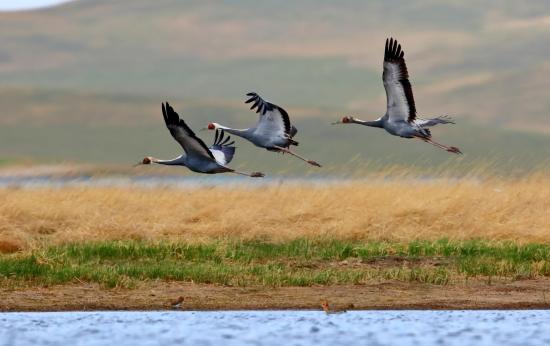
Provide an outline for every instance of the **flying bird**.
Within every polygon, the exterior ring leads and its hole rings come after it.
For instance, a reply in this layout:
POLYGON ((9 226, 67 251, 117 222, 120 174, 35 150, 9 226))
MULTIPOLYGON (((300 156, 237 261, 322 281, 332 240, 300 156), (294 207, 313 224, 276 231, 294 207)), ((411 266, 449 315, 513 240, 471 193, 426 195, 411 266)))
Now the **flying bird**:
POLYGON ((297 132, 296 127, 291 124, 288 113, 282 108, 265 100, 255 93, 248 93, 249 98, 245 103, 253 103, 250 109, 256 111, 259 115, 259 119, 257 123, 254 127, 243 129, 235 129, 224 126, 217 123, 209 123, 206 129, 213 130, 221 129, 236 136, 246 139, 257 146, 271 151, 290 154, 314 166, 321 167, 316 161, 306 159, 290 150, 290 145, 298 146, 298 142, 293 139, 297 132))
POLYGON ((430 130, 427 128, 440 124, 454 124, 453 120, 447 116, 441 116, 430 119, 425 119, 417 117, 416 108, 407 68, 404 57, 404 52, 396 40, 391 38, 386 40, 383 67, 383 73, 382 77, 387 99, 387 109, 385 115, 373 121, 365 121, 357 119, 351 116, 345 116, 339 121, 332 124, 358 124, 373 127, 383 128, 392 135, 399 136, 405 138, 417 138, 443 149, 449 152, 457 154, 462 154, 458 147, 443 145, 433 140, 430 130))
POLYGON ((260 172, 247 173, 239 172, 226 166, 232 159, 235 151, 234 142, 230 142, 229 136, 224 139, 224 131, 216 131, 213 145, 209 149, 205 144, 188 126, 167 102, 162 104, 162 111, 166 125, 172 136, 182 147, 184 151, 182 155, 170 160, 163 160, 148 156, 143 159, 141 164, 151 164, 153 163, 167 165, 185 166, 194 172, 210 174, 221 173, 232 173, 244 175, 252 177, 262 177, 265 175, 260 172))

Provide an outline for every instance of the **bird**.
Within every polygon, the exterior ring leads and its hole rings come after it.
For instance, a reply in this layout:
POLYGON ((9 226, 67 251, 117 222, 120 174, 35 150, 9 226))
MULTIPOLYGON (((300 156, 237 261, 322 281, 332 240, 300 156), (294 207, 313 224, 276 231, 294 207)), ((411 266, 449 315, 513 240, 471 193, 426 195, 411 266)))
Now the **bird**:
POLYGON ((184 298, 183 296, 179 296, 175 301, 171 301, 171 305, 172 309, 178 309, 182 308, 184 300, 184 298))
POLYGON ((209 123, 206 129, 211 130, 216 130, 221 129, 231 134, 244 138, 257 146, 271 151, 290 154, 316 167, 321 167, 321 165, 315 161, 306 159, 290 150, 290 145, 297 146, 299 143, 293 139, 297 132, 297 128, 290 123, 290 119, 288 113, 281 107, 265 100, 255 92, 251 92, 246 94, 249 98, 245 103, 253 103, 250 109, 259 114, 259 119, 257 123, 254 127, 243 129, 235 129, 224 126, 217 123, 209 123))
MULTIPOLYGON (((345 309, 338 309, 330 308, 328 300, 324 299, 321 299, 320 302, 321 306, 323 310, 326 314, 340 314, 345 313, 348 311, 345 309)), ((355 306, 352 304, 348 304, 349 308, 353 308, 355 306)))
POLYGON ((386 40, 383 67, 383 73, 382 78, 387 98, 387 109, 385 115, 373 121, 365 121, 357 119, 352 116, 344 116, 341 120, 332 124, 357 124, 385 129, 388 133, 405 138, 417 138, 454 154, 463 154, 457 147, 444 145, 433 140, 429 127, 439 124, 454 124, 454 121, 449 117, 445 115, 430 119, 425 119, 417 117, 416 107, 407 68, 404 57, 404 52, 397 40, 391 38, 386 40))
POLYGON ((145 165, 154 163, 158 164, 167 165, 184 166, 195 172, 208 174, 225 173, 233 173, 253 177, 265 177, 262 172, 245 173, 237 171, 226 166, 232 159, 235 152, 234 142, 230 142, 229 136, 224 139, 224 131, 216 131, 213 144, 209 149, 205 144, 178 115, 167 101, 166 104, 162 103, 162 112, 167 127, 173 138, 182 146, 184 153, 176 158, 168 160, 163 160, 148 156, 143 159, 139 164, 145 165))

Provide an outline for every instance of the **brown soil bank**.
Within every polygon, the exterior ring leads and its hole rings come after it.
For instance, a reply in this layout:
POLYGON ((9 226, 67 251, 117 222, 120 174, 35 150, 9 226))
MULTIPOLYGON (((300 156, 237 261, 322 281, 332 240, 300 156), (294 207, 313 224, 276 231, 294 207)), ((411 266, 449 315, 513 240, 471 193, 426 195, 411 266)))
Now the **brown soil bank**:
POLYGON ((246 288, 172 282, 158 282, 144 283, 135 289, 104 289, 96 284, 75 284, 55 286, 47 288, 29 288, 13 290, 0 289, 0 310, 5 311, 57 311, 80 310, 162 310, 171 308, 170 302, 181 296, 185 297, 183 310, 300 309, 320 309, 319 299, 327 299, 334 308, 345 307, 353 309, 533 309, 550 308, 550 279, 541 279, 510 282, 499 281, 491 283, 471 281, 466 284, 446 285, 446 286, 398 282, 384 282, 360 285, 317 286, 311 287, 256 288, 252 287, 246 288))

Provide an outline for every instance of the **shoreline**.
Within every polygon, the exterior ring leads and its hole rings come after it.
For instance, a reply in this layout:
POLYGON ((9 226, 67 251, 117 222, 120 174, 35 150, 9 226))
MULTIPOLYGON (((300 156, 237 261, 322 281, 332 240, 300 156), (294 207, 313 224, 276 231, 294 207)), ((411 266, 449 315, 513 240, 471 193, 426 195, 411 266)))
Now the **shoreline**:
POLYGON ((515 281, 496 281, 490 284, 473 280, 464 284, 437 285, 394 281, 369 283, 358 285, 342 285, 268 288, 264 287, 232 287, 216 285, 158 281, 141 283, 134 289, 119 288, 106 289, 97 284, 88 283, 68 284, 49 287, 30 287, 22 289, 0 289, 0 312, 86 311, 143 310, 172 310, 170 303, 179 296, 184 296, 185 300, 182 311, 239 310, 321 310, 319 299, 327 299, 333 309, 346 308, 350 310, 423 310, 518 309, 550 309, 550 278, 515 281))

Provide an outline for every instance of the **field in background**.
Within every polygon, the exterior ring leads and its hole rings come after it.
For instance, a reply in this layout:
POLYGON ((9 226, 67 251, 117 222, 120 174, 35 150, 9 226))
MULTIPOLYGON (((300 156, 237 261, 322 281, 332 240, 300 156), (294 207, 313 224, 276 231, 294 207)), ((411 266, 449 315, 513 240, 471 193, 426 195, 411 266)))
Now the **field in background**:
POLYGON ((550 241, 550 219, 546 216, 550 208, 550 180, 548 176, 541 174, 519 179, 491 178, 438 179, 395 178, 360 180, 355 182, 269 185, 262 187, 211 187, 178 189, 164 188, 74 188, 0 189, 0 240, 12 243, 25 250, 76 242, 119 240, 167 241, 192 243, 222 239, 259 240, 278 242, 302 238, 402 242, 446 238, 454 240, 481 239, 490 240, 513 240, 521 243, 550 241))
MULTIPOLYGON (((300 143, 296 151, 323 164, 323 169, 313 169, 293 158, 268 152, 236 137, 237 152, 231 166, 247 170, 261 170, 268 174, 317 175, 346 176, 356 174, 363 175, 386 169, 388 165, 407 167, 412 170, 424 169, 431 173, 447 168, 461 176, 480 167, 500 175, 526 174, 549 166, 550 139, 547 135, 482 126, 464 119, 458 119, 456 125, 446 125, 433 128, 434 138, 444 143, 458 146, 466 154, 462 156, 452 155, 422 142, 394 137, 382 130, 350 125, 329 125, 345 113, 341 110, 326 108, 294 107, 289 109, 299 132, 296 138, 300 143)), ((147 155, 163 158, 171 158, 179 155, 181 148, 168 133, 161 116, 160 103, 164 98, 77 92, 51 91, 36 89, 0 89, 0 98, 5 116, 0 117, 0 157, 15 163, 88 163, 128 167, 147 155)), ((212 142, 213 132, 197 132, 213 120, 239 128, 256 123, 257 115, 249 110, 240 97, 231 102, 195 101, 179 98, 167 99, 207 144, 212 142)), ((153 174, 162 170, 158 167, 134 170, 153 174)), ((171 167, 171 174, 187 174, 187 169, 171 167)), ((358 114, 367 118, 368 114, 358 114)))
MULTIPOLYGON (((168 135, 160 117, 159 102, 169 100, 195 130, 214 120, 237 128, 253 125, 257 116, 243 104, 245 92, 253 91, 286 108, 298 128, 299 151, 341 174, 351 171, 350 161, 362 163, 368 160, 371 167, 388 165, 438 167, 453 162, 461 173, 478 164, 494 163, 495 171, 503 174, 534 171, 550 156, 547 89, 548 23, 545 16, 550 10, 546 2, 483 4, 472 2, 436 4, 430 1, 366 2, 351 0, 336 4, 307 1, 282 7, 275 1, 266 1, 259 5, 246 0, 217 4, 194 1, 82 0, 49 9, 17 13, 0 13, 0 38, 4 44, 0 50, 0 158, 11 162, 131 164, 145 155, 170 157, 179 153, 179 147, 168 135), (384 39, 390 35, 398 38, 404 47, 419 114, 428 116, 446 114, 457 119, 457 125, 434 128, 434 138, 462 149, 466 156, 458 159, 421 143, 391 137, 379 130, 356 127, 334 128, 328 124, 346 114, 372 120, 383 114, 386 101, 380 74, 384 39)), ((259 150, 239 139, 235 167, 299 175, 307 169, 298 162, 259 150)), ((200 133, 207 143, 212 134, 200 133)))
MULTIPOLYGON (((281 7, 278 1, 265 1, 260 4, 247 0, 213 3, 191 0, 184 1, 162 0, 152 2, 145 0, 82 0, 45 10, 16 13, 0 13, 0 78, 3 86, 23 87, 145 96, 154 96, 158 102, 166 98, 232 101, 240 99, 245 92, 254 90, 287 107, 326 107, 379 117, 385 104, 385 93, 380 79, 384 40, 390 35, 399 39, 404 48, 420 114, 450 114, 484 124, 549 133, 547 111, 550 107, 545 91, 547 87, 549 25, 547 19, 550 7, 545 1, 534 1, 520 5, 512 1, 480 4, 474 1, 435 3, 429 0, 392 2, 348 0, 339 3, 306 1, 281 7)), ((96 119, 96 123, 109 122, 116 113, 106 113, 96 119)))

